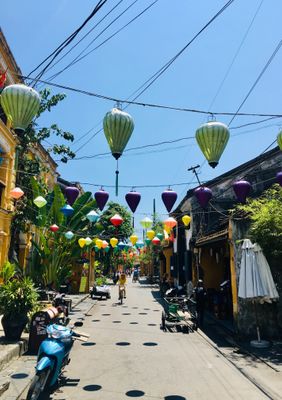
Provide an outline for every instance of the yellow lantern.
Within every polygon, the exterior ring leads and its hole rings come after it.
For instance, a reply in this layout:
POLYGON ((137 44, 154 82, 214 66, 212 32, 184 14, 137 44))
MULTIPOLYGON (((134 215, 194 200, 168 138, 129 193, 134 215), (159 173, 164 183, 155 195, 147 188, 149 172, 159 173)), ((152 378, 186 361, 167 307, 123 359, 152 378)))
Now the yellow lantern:
POLYGON ((114 248, 116 247, 118 243, 118 239, 116 238, 111 238, 110 241, 111 246, 114 248))
POLYGON ((165 225, 164 227, 164 231, 168 234, 170 234, 171 230, 171 228, 170 227, 165 225))
POLYGON ((129 238, 133 246, 135 245, 138 240, 138 236, 134 234, 129 237, 131 238, 129 238))
POLYGON ((102 247, 103 241, 101 239, 97 239, 96 241, 96 245, 100 250, 102 247))
POLYGON ((147 232, 147 236, 151 241, 155 236, 155 231, 151 230, 148 230, 147 232))
POLYGON ((80 238, 78 241, 79 246, 82 248, 86 245, 86 240, 84 238, 80 238))
POLYGON ((182 221, 185 226, 188 226, 191 221, 191 217, 189 215, 185 215, 182 217, 182 221))

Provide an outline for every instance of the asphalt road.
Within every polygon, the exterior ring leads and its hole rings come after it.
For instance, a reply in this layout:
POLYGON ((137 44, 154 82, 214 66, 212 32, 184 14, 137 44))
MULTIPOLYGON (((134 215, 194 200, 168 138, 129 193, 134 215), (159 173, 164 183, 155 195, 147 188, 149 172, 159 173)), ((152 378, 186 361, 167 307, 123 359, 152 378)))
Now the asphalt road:
MULTIPOLYGON (((87 344, 76 342, 71 355, 71 362, 66 370, 66 375, 69 379, 64 386, 51 395, 46 395, 44 399, 64 400, 69 399, 96 400, 116 400, 127 399, 131 397, 147 399, 182 400, 222 400, 237 399, 259 400, 268 398, 263 394, 231 364, 199 335, 195 333, 188 334, 165 332, 160 330, 160 321, 162 308, 157 299, 157 291, 150 286, 130 283, 127 290, 127 298, 123 306, 117 304, 117 287, 113 287, 111 300, 98 301, 87 316, 75 317, 84 318, 84 327, 79 329, 90 334, 90 338, 87 344)), ((85 303, 83 307, 89 306, 85 303)))

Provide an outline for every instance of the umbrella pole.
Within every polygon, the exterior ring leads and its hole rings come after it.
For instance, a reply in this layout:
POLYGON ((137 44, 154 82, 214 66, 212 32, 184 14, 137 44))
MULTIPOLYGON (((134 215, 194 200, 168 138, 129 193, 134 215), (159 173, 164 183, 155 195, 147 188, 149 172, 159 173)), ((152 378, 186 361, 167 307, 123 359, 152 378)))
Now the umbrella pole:
POLYGON ((257 305, 255 299, 253 302, 254 306, 256 322, 257 340, 253 340, 249 343, 252 347, 261 348, 266 348, 270 346, 270 342, 265 340, 261 340, 259 325, 258 320, 257 305))

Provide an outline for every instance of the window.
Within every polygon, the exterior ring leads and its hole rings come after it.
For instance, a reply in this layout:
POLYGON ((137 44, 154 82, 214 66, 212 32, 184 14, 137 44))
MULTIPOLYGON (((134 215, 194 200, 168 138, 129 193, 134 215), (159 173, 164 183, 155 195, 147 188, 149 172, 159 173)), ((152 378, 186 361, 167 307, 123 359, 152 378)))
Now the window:
POLYGON ((0 180, 0 207, 2 207, 4 199, 5 187, 5 186, 0 180))

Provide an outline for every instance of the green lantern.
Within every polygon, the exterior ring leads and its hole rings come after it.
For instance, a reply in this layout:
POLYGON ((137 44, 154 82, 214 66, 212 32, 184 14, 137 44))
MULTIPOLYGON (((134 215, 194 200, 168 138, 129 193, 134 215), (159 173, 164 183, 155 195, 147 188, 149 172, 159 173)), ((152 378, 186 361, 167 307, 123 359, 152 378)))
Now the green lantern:
POLYGON ((132 134, 134 127, 134 122, 132 117, 128 113, 124 112, 118 108, 114 108, 106 114, 104 118, 103 123, 104 133, 107 140, 113 156, 117 160, 116 179, 116 197, 118 194, 118 173, 119 175, 118 166, 118 159, 122 154, 132 134))
POLYGON ((1 95, 1 105, 7 117, 11 122, 14 129, 21 132, 26 130, 26 129, 31 122, 33 118, 37 113, 39 109, 40 105, 40 97, 38 93, 32 88, 22 84, 13 84, 15 85, 10 85, 4 88, 1 95))
POLYGON ((147 246, 149 246, 151 242, 151 240, 149 239, 145 239, 145 242, 147 246))
POLYGON ((226 146, 229 139, 230 135, 228 127, 224 124, 216 121, 211 121, 204 124, 197 129, 196 134, 196 139, 198 144, 200 148, 207 160, 209 164, 212 168, 216 167, 221 156, 226 146))
POLYGON ((157 233, 157 235, 156 235, 159 240, 162 241, 164 237, 165 236, 161 233, 157 233))
POLYGON ((277 136, 277 142, 280 149, 282 152, 282 131, 280 131, 277 136))

